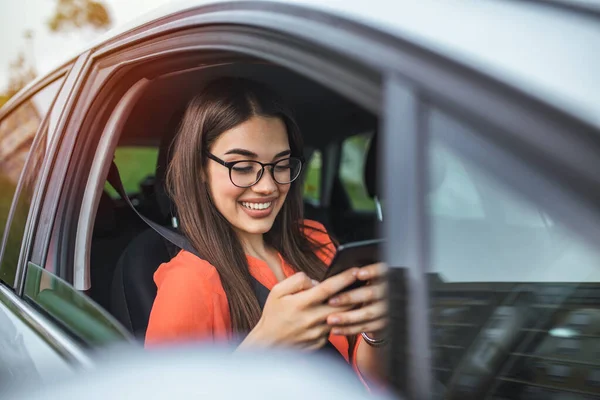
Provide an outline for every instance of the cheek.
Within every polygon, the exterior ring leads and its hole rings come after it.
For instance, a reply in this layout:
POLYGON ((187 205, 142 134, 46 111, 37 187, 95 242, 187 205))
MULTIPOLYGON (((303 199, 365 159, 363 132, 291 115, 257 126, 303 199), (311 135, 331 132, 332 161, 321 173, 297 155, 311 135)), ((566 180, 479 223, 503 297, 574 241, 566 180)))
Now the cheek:
POLYGON ((244 190, 233 185, 230 180, 228 175, 209 171, 209 187, 211 196, 217 207, 223 212, 222 208, 226 208, 232 206, 227 203, 234 202, 240 197, 244 190))

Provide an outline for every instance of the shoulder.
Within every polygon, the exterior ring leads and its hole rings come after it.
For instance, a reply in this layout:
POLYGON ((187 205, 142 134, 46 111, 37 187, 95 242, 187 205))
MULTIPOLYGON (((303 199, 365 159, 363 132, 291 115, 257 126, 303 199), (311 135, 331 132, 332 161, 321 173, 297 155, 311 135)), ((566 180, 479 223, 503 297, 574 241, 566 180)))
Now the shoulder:
POLYGON ((316 221, 306 219, 302 221, 302 228, 305 236, 312 242, 315 247, 316 254, 318 255, 325 264, 329 265, 336 251, 336 245, 328 233, 324 225, 316 221))
POLYGON ((169 262, 161 264, 153 276, 158 289, 170 287, 177 288, 181 292, 191 290, 201 289, 220 292, 222 288, 219 276, 215 267, 207 261, 200 258, 189 252, 182 250, 173 258, 169 262))
POLYGON ((225 296, 216 269, 208 262, 186 251, 182 251, 168 262, 160 265, 154 276, 154 280, 157 286, 157 292, 150 315, 145 340, 146 346, 166 342, 201 339, 210 337, 213 332, 214 317, 220 308, 219 296, 225 296))
POLYGON ((317 221, 306 219, 302 221, 301 227, 305 236, 321 244, 331 243, 332 241, 324 225, 317 221))

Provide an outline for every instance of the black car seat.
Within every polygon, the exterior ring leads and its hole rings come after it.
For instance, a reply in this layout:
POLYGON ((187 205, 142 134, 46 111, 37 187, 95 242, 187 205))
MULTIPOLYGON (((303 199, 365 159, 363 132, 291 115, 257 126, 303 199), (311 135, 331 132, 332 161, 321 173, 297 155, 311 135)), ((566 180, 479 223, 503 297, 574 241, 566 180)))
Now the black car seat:
MULTIPOLYGON (((111 288, 111 300, 109 309, 116 318, 139 339, 144 339, 150 313, 157 291, 153 276, 160 264, 169 261, 176 253, 178 249, 153 230, 148 227, 136 236, 125 248, 117 262, 111 288)), ((155 179, 155 194, 163 221, 172 221, 175 216, 174 209, 165 189, 166 169, 169 161, 172 144, 177 132, 181 116, 179 113, 172 118, 166 133, 161 140, 158 157, 155 179)))
MULTIPOLYGON (((152 229, 148 228, 135 237, 124 250, 119 259, 116 266, 111 289, 111 300, 109 309, 114 316, 139 339, 144 339, 151 310, 157 291, 153 278, 154 273, 161 263, 168 262, 177 252, 178 248, 167 241, 152 229)), ((157 163, 155 179, 155 191, 158 204, 163 221, 176 221, 176 211, 172 202, 165 190, 166 170, 171 157, 172 146, 183 113, 178 113, 172 118, 166 133, 161 140, 157 163)), ((314 219, 328 227, 327 213, 322 209, 309 209, 305 218, 314 219)), ((170 225, 176 228, 178 224, 174 223, 170 225)))

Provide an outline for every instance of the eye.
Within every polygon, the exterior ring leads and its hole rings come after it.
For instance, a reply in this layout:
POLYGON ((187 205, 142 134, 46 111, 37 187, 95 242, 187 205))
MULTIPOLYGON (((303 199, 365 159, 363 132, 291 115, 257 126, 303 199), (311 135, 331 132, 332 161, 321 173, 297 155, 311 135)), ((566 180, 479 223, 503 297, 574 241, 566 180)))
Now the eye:
POLYGON ((236 166, 232 167, 232 169, 235 173, 242 174, 252 173, 253 171, 253 167, 249 166, 241 167, 236 166))
POLYGON ((284 162, 286 163, 278 164, 276 165, 274 169, 275 169, 275 172, 283 172, 288 171, 291 167, 289 163, 290 162, 284 162))
POLYGON ((258 165, 252 162, 239 162, 232 166, 232 172, 239 175, 244 174, 250 174, 255 173, 258 165))

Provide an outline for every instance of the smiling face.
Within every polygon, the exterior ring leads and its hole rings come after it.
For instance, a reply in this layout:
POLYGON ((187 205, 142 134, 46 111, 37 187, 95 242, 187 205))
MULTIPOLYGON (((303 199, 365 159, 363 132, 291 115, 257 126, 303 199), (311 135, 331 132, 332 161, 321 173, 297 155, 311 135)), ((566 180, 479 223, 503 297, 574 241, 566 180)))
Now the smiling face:
MULTIPOLYGON (((241 239, 248 235, 264 234, 270 230, 284 203, 291 184, 279 184, 275 182, 270 172, 270 167, 266 167, 260 181, 248 188, 239 188, 231 182, 228 168, 212 160, 207 160, 206 176, 212 200, 217 209, 233 227, 241 239)), ((252 160, 264 163, 272 163, 290 156, 290 146, 285 125, 281 119, 254 116, 243 123, 221 134, 214 142, 209 150, 213 155, 227 162, 231 162, 243 160, 252 160)))

